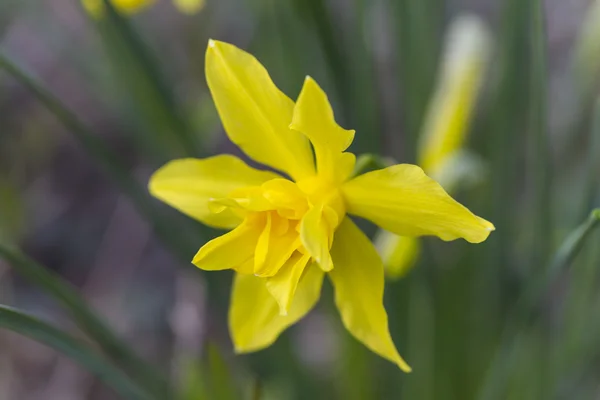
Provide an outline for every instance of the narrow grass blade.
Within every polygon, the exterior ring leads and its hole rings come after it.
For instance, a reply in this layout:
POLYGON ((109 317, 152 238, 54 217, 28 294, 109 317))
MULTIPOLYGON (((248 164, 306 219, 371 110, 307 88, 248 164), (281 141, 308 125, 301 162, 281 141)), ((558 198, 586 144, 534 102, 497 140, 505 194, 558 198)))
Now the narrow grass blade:
POLYGON ((584 245, 591 232, 600 225, 600 208, 592 210, 592 211, 586 221, 582 224, 567 237, 557 252, 550 266, 549 273, 555 275, 568 267, 584 245))
POLYGON ((133 376, 137 377, 139 381, 163 394, 168 393, 168 384, 165 378, 139 357, 123 342, 115 334, 87 305, 84 299, 70 286, 49 270, 26 256, 19 251, 8 247, 0 242, 0 257, 12 265, 16 272, 31 282, 37 285, 69 311, 76 324, 94 340, 116 364, 121 366, 133 376))
POLYGON ((0 305, 0 327, 13 331, 45 344, 71 358, 82 365, 126 399, 137 400, 147 400, 153 398, 132 382, 129 378, 94 351, 80 341, 40 320, 14 309, 0 305))
POLYGON ((98 136, 93 133, 80 121, 78 117, 65 106, 39 82, 6 56, 0 52, 0 68, 8 73, 21 84, 32 92, 35 96, 71 132, 89 155, 125 195, 129 197, 140 214, 150 221, 158 237, 168 246, 171 251, 183 261, 188 262, 196 247, 197 237, 180 227, 176 229, 161 216, 151 202, 146 188, 140 185, 98 136))
POLYGON ((528 65, 530 53, 528 46, 529 12, 530 7, 523 7, 521 0, 509 0, 504 2, 504 6, 499 45, 499 58, 497 70, 498 76, 492 89, 490 114, 486 126, 486 142, 492 161, 489 180, 492 184, 491 199, 492 212, 490 216, 498 231, 504 234, 493 237, 491 242, 495 248, 489 264, 495 271, 508 264, 511 244, 509 240, 517 236, 516 216, 513 211, 517 209, 514 199, 518 198, 517 193, 518 159, 521 155, 516 149, 523 148, 519 144, 522 139, 519 133, 527 130, 527 96, 523 96, 523 88, 527 87, 529 80, 529 70, 523 66, 528 65))

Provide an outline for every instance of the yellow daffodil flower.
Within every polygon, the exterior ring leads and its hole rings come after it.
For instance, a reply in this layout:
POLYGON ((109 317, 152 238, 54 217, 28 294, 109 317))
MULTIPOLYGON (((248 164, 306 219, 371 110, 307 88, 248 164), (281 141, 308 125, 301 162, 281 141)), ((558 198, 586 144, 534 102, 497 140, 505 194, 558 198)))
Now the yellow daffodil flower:
MULTIPOLYGON (((439 83, 428 110, 418 150, 418 162, 428 174, 439 182, 450 193, 460 179, 476 179, 472 172, 480 170, 476 158, 462 149, 465 141, 469 121, 482 80, 489 53, 490 40, 487 31, 479 19, 473 16, 461 16, 450 28, 445 58, 440 72, 439 83)), ((420 253, 421 246, 419 240, 413 237, 402 237, 381 229, 375 237, 376 246, 384 262, 387 276, 393 279, 397 279, 405 275, 414 265, 420 253)))
POLYGON ((328 275, 335 290, 335 301, 345 327, 371 350, 396 364, 404 371, 411 371, 397 351, 388 329, 387 315, 383 305, 384 273, 382 262, 371 242, 347 215, 351 214, 365 218, 395 233, 408 236, 435 235, 444 240, 463 238, 472 243, 483 242, 494 228, 490 222, 476 216, 452 198, 417 166, 402 164, 364 174, 350 179, 356 156, 345 151, 353 140, 355 132, 341 128, 335 121, 327 96, 312 78, 307 77, 296 103, 279 90, 272 81, 266 69, 251 55, 230 44, 210 40, 206 55, 206 74, 208 85, 227 134, 250 158, 277 171, 257 170, 232 155, 219 155, 203 159, 183 159, 170 161, 150 178, 149 189, 154 196, 191 217, 213 227, 232 230, 205 244, 193 258, 193 263, 201 269, 210 271, 232 269, 236 272, 233 285, 229 318, 230 332, 236 351, 241 353, 259 350, 272 344, 281 332, 307 314, 318 301, 324 276, 328 275))
MULTIPOLYGON (((110 0, 116 10, 124 14, 134 14, 155 3, 156 0, 110 0)), ((196 13, 202 9, 205 3, 205 0, 173 0, 173 4, 183 13, 190 14, 196 13)), ((91 15, 97 17, 101 16, 104 11, 104 5, 103 0, 82 0, 82 3, 87 12, 91 15)))

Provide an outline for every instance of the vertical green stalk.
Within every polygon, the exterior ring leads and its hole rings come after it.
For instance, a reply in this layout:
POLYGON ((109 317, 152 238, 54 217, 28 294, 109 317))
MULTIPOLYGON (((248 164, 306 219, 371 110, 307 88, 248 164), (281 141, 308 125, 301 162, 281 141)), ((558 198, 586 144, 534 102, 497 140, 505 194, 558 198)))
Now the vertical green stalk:
POLYGON ((495 261, 489 264, 497 268, 507 265, 512 240, 515 236, 516 206, 513 199, 517 197, 516 179, 519 156, 518 151, 521 135, 526 127, 522 121, 526 120, 525 110, 527 110, 527 85, 529 78, 527 71, 529 49, 527 39, 527 31, 529 24, 529 7, 523 7, 522 0, 506 0, 500 37, 500 63, 492 103, 489 130, 489 142, 492 159, 492 169, 490 179, 492 185, 492 219, 500 235, 494 235, 491 239, 495 247, 493 256, 495 261))
POLYGON ((427 105, 435 84, 435 78, 438 55, 440 44, 440 34, 439 29, 445 9, 443 0, 399 0, 393 3, 396 8, 399 50, 398 58, 400 67, 402 102, 407 148, 405 152, 408 162, 414 162, 416 158, 416 145, 427 105))
POLYGON ((547 123, 547 83, 548 75, 547 66, 546 43, 545 13, 543 0, 534 0, 530 3, 533 8, 531 15, 531 63, 530 86, 530 129, 533 140, 533 149, 532 149, 534 196, 533 206, 534 224, 533 268, 537 269, 546 263, 551 249, 552 216, 551 211, 551 165, 547 123))
MULTIPOLYGON (((530 116, 529 127, 531 136, 533 140, 533 153, 531 159, 533 163, 532 173, 534 187, 533 196, 533 240, 531 266, 531 271, 540 271, 547 262, 552 246, 552 242, 551 181, 552 168, 547 121, 547 85, 548 73, 546 49, 547 39, 544 0, 533 0, 529 3, 532 8, 530 15, 531 70, 530 77, 530 116)), ((533 366, 538 372, 530 385, 537 393, 536 398, 548 398, 554 372, 551 365, 554 360, 552 341, 552 336, 540 332, 537 342, 538 351, 533 350, 533 358, 538 361, 533 366)))

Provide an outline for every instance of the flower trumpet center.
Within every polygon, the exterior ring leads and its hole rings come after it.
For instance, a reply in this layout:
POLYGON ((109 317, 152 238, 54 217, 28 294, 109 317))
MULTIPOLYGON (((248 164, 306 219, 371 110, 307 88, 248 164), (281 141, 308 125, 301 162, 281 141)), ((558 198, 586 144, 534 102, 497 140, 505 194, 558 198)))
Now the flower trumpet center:
POLYGON ((306 259, 306 263, 311 259, 320 263, 320 257, 314 254, 304 241, 301 234, 305 218, 311 212, 311 221, 316 219, 324 238, 326 251, 331 247, 335 230, 342 220, 346 212, 344 202, 336 185, 317 176, 306 179, 297 183, 284 179, 274 179, 266 182, 261 185, 235 190, 227 198, 211 199, 209 206, 212 212, 219 213, 229 208, 244 220, 238 229, 248 229, 248 235, 256 239, 254 257, 238 269, 240 273, 250 273, 262 277, 271 277, 278 273, 286 263, 299 257, 306 259), (313 218, 316 211, 318 218, 313 218))

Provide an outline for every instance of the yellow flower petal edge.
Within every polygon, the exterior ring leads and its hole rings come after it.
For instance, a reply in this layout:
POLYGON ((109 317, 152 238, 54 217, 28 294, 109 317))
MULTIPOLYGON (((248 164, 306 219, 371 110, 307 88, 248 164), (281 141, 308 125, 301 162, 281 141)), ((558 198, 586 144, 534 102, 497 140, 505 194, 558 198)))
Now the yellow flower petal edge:
POLYGON ((245 353, 260 350, 272 344, 285 329, 302 318, 312 309, 319 299, 324 274, 318 267, 313 266, 308 268, 298 284, 292 303, 287 315, 281 315, 279 305, 267 289, 265 280, 252 275, 236 274, 233 285, 229 317, 229 327, 236 353, 245 353))
POLYGON ((328 273, 335 290, 335 300, 345 326, 349 332, 375 353, 393 362, 406 372, 411 369, 398 354, 388 329, 387 315, 383 305, 383 267, 374 247, 348 217, 348 213, 367 218, 394 232, 414 236, 430 234, 449 240, 462 237, 471 242, 482 242, 493 228, 490 223, 476 216, 454 200, 419 168, 411 165, 398 165, 348 180, 357 158, 346 150, 354 138, 354 131, 343 129, 335 121, 333 110, 325 93, 312 78, 307 77, 296 105, 279 90, 270 79, 266 70, 254 57, 228 44, 211 40, 207 49, 206 72, 208 83, 227 134, 251 158, 288 174, 293 179, 287 179, 275 173, 253 169, 234 156, 217 156, 202 160, 188 159, 172 161, 157 171, 150 180, 150 190, 153 195, 192 217, 213 226, 234 228, 229 232, 210 241, 200 248, 193 260, 197 267, 209 271, 228 269, 236 271, 232 292, 229 319, 230 333, 237 353, 255 351, 271 345, 285 329, 306 315, 318 300, 324 274, 328 273))
POLYGON ((384 283, 384 272, 382 263, 373 245, 364 234, 349 218, 345 218, 337 231, 332 250, 335 267, 329 274, 335 291, 335 301, 343 322, 348 331, 371 350, 383 357, 395 363, 405 372, 410 372, 411 368, 398 353, 389 332, 387 314, 383 305, 384 283))
POLYGON ((333 111, 325 93, 311 77, 306 77, 305 81, 295 107, 290 127, 303 133, 309 138, 315 149, 316 164, 319 175, 329 180, 340 182, 346 179, 354 168, 354 158, 347 160, 344 152, 350 145, 354 139, 355 131, 342 129, 335 121, 333 111))
POLYGON ((296 253, 294 256, 290 257, 288 261, 282 267, 280 272, 274 276, 267 279, 266 286, 270 293, 279 305, 280 315, 284 316, 288 314, 290 306, 300 280, 311 258, 309 254, 296 253))
POLYGON ((206 76, 208 85, 221 119, 229 138, 254 160, 286 173, 295 179, 300 179, 314 174, 314 165, 309 142, 302 134, 289 128, 295 103, 279 90, 272 81, 266 69, 251 55, 228 43, 210 40, 206 54, 206 76))
POLYGON ((329 232, 334 231, 328 227, 324 214, 324 210, 322 205, 310 209, 306 214, 302 220, 300 230, 300 236, 303 244, 307 251, 315 260, 318 265, 325 271, 330 271, 333 267, 333 263, 329 251, 330 247, 329 232))
POLYGON ((257 246, 257 235, 259 231, 259 226, 254 221, 245 220, 243 223, 231 231, 212 240, 207 243, 198 251, 193 260, 192 263, 201 269, 210 270, 239 269, 254 257, 255 250, 257 246))
POLYGON ((434 235, 446 241, 462 238, 472 243, 479 243, 485 240, 495 228, 491 223, 473 214, 465 207, 451 198, 437 182, 426 176, 422 169, 416 166, 407 164, 400 164, 380 170, 373 171, 357 177, 343 185, 342 189, 349 213, 368 219, 386 230, 402 236, 413 236, 434 235))
POLYGON ((189 216, 209 226, 220 228, 231 228, 236 226, 241 222, 242 218, 231 210, 225 209, 218 213, 213 212, 208 205, 211 199, 225 198, 237 189, 245 187, 258 185, 280 177, 276 173, 262 171, 249 167, 240 159, 231 155, 220 155, 204 159, 183 159, 171 161, 154 173, 149 182, 149 190, 152 195, 189 216))

